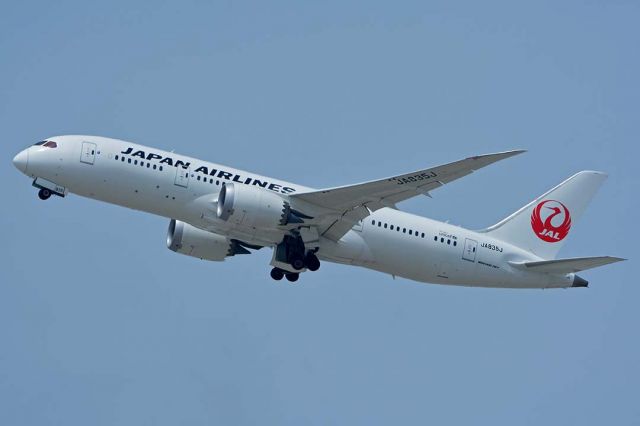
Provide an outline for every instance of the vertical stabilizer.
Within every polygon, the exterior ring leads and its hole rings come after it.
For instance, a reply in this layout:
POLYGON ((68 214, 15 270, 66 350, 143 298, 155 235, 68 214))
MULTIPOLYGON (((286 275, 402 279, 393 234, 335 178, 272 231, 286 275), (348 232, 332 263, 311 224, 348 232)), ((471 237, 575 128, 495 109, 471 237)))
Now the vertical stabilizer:
POLYGON ((494 238, 507 242, 529 251, 544 259, 554 259, 565 242, 573 227, 607 176, 605 173, 594 171, 581 171, 571 177, 498 223, 482 231, 494 238))

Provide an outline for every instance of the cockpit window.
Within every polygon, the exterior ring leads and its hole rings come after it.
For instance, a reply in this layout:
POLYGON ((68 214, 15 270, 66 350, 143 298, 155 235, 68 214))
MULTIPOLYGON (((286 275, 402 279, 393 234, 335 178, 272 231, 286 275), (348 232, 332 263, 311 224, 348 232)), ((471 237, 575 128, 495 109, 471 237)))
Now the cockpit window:
POLYGON ((34 144, 33 146, 42 146, 50 148, 57 148, 57 143, 52 141, 48 141, 46 139, 45 141, 41 141, 34 144))

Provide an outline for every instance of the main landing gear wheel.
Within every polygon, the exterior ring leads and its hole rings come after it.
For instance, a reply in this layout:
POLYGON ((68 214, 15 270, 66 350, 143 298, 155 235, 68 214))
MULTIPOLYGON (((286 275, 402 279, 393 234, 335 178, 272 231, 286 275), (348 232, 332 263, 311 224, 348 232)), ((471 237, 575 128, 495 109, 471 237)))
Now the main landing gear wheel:
POLYGON ((52 194, 50 190, 45 188, 41 188, 38 193, 38 197, 42 200, 46 200, 50 198, 51 194, 52 194))
POLYGON ((282 280, 282 279, 284 276, 284 271, 278 268, 273 268, 270 273, 271 278, 277 281, 282 280))
POLYGON ((295 282, 298 280, 299 276, 299 274, 297 273, 286 273, 286 279, 291 282, 295 282))
POLYGON ((317 271, 320 267, 320 262, 316 255, 312 253, 308 253, 305 259, 305 264, 307 268, 311 271, 317 271))
POLYGON ((300 270, 304 268, 305 264, 305 262, 303 258, 298 256, 292 256, 292 258, 290 262, 292 267, 297 270, 300 270))

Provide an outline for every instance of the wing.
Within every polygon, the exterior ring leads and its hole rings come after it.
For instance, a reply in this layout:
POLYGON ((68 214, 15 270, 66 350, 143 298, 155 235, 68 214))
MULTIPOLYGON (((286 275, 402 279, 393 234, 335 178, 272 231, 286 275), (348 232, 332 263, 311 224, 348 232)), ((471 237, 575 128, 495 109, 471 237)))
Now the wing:
POLYGON ((323 214, 316 216, 320 234, 335 241, 341 238, 356 223, 366 217, 374 211, 384 207, 390 207, 395 208, 395 204, 418 195, 429 195, 430 191, 469 174, 479 169, 498 161, 524 152, 523 149, 471 157, 451 163, 383 179, 352 185, 294 194, 289 196, 294 204, 297 200, 319 207, 323 214))

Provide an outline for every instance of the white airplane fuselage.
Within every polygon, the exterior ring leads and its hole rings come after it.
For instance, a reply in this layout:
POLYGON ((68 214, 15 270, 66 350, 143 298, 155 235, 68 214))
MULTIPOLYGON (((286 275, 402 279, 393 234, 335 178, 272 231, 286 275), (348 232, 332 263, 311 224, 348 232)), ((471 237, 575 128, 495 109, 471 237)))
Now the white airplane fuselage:
MULTIPOLYGON (((62 194, 71 193, 181 221, 198 228, 254 245, 274 247, 281 242, 287 230, 237 226, 216 216, 216 201, 223 184, 230 183, 260 187, 286 198, 290 194, 313 190, 296 184, 120 140, 90 136, 64 136, 47 139, 56 142, 57 147, 33 146, 18 154, 14 162, 23 173, 35 179, 43 179, 58 186, 62 194)), ((322 260, 364 267, 396 276, 427 283, 489 287, 522 288, 548 288, 571 287, 574 282, 574 274, 535 273, 513 266, 513 262, 537 261, 542 259, 529 252, 483 233, 470 230, 389 208, 381 208, 362 220, 337 242, 318 236, 317 256, 322 260)))

